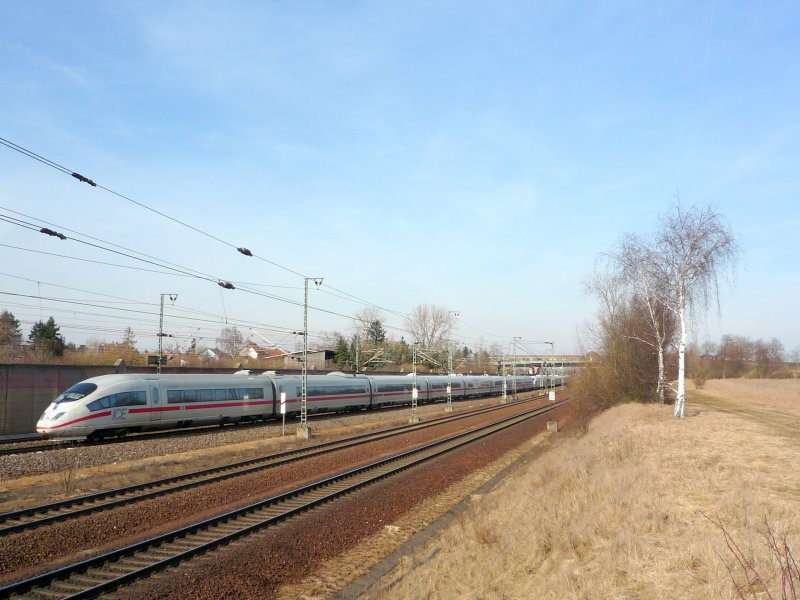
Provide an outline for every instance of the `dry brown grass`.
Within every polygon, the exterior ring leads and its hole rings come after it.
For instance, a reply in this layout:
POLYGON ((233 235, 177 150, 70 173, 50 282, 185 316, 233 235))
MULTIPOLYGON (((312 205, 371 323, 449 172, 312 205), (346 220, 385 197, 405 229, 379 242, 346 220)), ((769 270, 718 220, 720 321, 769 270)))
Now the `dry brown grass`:
POLYGON ((707 381, 702 390, 697 392, 699 398, 705 397, 743 405, 754 406, 785 411, 800 416, 800 379, 717 379, 707 381))
MULTIPOLYGON (((718 519, 769 585, 780 585, 780 574, 763 536, 765 518, 777 533, 786 533, 795 546, 800 545, 800 436, 779 435, 749 415, 720 411, 695 399, 693 417, 682 420, 671 418, 671 406, 623 404, 595 418, 584 437, 565 439, 560 447, 530 465, 488 495, 478 499, 449 528, 405 560, 366 596, 374 598, 739 598, 723 558, 732 565, 724 534, 705 515, 718 519)), ((746 383, 727 402, 751 401, 754 395, 746 383)), ((778 394, 770 405, 790 409, 793 401, 778 394)), ((725 395, 726 389, 711 383, 706 393, 725 395)), ((769 394, 761 388, 760 401, 766 408, 769 394)), ((733 569, 740 583, 745 575, 733 569)))

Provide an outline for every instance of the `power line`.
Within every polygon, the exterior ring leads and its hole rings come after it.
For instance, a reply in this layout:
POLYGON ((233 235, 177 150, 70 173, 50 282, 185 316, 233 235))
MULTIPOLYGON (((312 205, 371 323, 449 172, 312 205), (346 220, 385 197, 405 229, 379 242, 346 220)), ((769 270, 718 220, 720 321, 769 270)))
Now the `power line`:
MULTIPOLYGON (((47 282, 0 272, 0 276, 4 276, 12 278, 39 284, 43 284, 67 290, 96 295, 115 300, 124 303, 148 306, 155 308, 158 304, 103 293, 84 289, 47 282)), ((242 326, 248 326, 257 325, 263 328, 268 328, 272 331, 282 333, 294 330, 289 328, 282 328, 275 325, 247 321, 237 318, 227 319, 226 317, 225 321, 231 321, 242 326)), ((223 316, 187 307, 172 306, 170 310, 183 312, 191 314, 214 317, 213 321, 206 319, 202 319, 205 322, 212 322, 223 321, 223 316)), ((77 303, 83 302, 88 304, 89 302, 76 299, 56 299, 59 301, 77 303)), ((97 305, 93 304, 91 306, 102 307, 108 309, 116 309, 119 307, 97 305)), ((37 298, 41 300, 42 296, 28 296, 33 298, 37 298)), ((195 318, 196 322, 202 320, 195 318)), ((188 319, 191 317, 184 317, 188 319)))
POLYGON ((183 221, 103 185, 99 184, 88 178, 15 143, 0 137, 0 144, 59 171, 107 192, 151 212, 236 250, 244 255, 256 258, 299 276, 304 277, 302 273, 271 260, 255 255, 247 248, 237 246, 204 230, 191 225, 183 221))
POLYGON ((62 172, 69 175, 73 175, 73 173, 68 169, 56 163, 20 146, 10 141, 0 137, 0 144, 1 144, 24 155, 62 172))
MULTIPOLYGON (((159 259, 151 260, 133 255, 127 252, 135 252, 144 256, 148 255, 99 239, 102 243, 126 249, 127 253, 72 237, 64 237, 63 239, 70 240, 149 264, 163 268, 188 277, 193 277, 211 282, 230 289, 237 289, 241 291, 263 297, 280 301, 297 306, 304 306, 303 302, 243 287, 236 287, 226 280, 183 266, 173 267, 171 263, 159 259)), ((309 309, 353 320, 354 317, 316 306, 309 305, 309 309)), ((73 230, 64 229, 78 235, 92 239, 98 239, 73 230)), ((45 222, 35 217, 24 215, 29 218, 45 222)), ((61 228, 57 224, 47 223, 56 227, 61 228)), ((10 211, 20 215, 17 211, 10 211)), ((1 206, 5 210, 11 210, 1 206)))
MULTIPOLYGON (((88 184, 103 190, 142 208, 198 233, 236 250, 245 256, 252 257, 303 278, 307 277, 303 273, 262 256, 255 254, 245 247, 240 247, 210 233, 194 226, 112 189, 100 184, 88 178, 9 140, 0 137, 0 144, 5 146, 39 162, 88 184)), ((336 288, 329 286, 333 290, 351 297, 355 301, 363 303, 402 317, 408 316, 393 310, 384 308, 336 288)))
MULTIPOLYGON (((96 312, 83 312, 62 308, 57 310, 68 313, 86 314, 97 317, 116 318, 130 318, 130 315, 149 315, 155 318, 159 312, 149 312, 145 310, 141 310, 111 306, 65 298, 47 297, 4 291, 0 290, 0 295, 22 298, 37 299, 70 305, 118 311, 127 314, 123 315, 104 314, 99 316, 96 312)), ((247 327, 255 326, 271 332, 284 334, 291 333, 293 329, 270 324, 248 321, 236 318, 230 318, 228 325, 247 327)), ((218 319, 204 319, 173 314, 170 318, 200 323, 205 323, 217 325, 222 325, 218 319)), ((15 304, 29 308, 38 309, 38 306, 15 304)), ((16 305, 13 303, 5 303, 9 306, 16 305)), ((52 312, 50 306, 47 312, 52 312)))
POLYGON ((194 278, 194 275, 183 275, 178 273, 145 268, 89 259, 38 250, 5 244, 0 244, 0 247, 9 248, 26 252, 39 254, 83 262, 108 266, 166 275, 176 275, 194 278))
MULTIPOLYGON (((99 238, 29 215, 20 212, 1 205, 0 209, 25 217, 56 228, 60 231, 65 231, 87 239, 102 243, 112 247, 137 254, 157 262, 162 268, 171 268, 176 267, 181 270, 192 272, 201 278, 214 279, 214 277, 191 268, 182 266, 160 258, 99 238)), ((80 243, 91 244, 75 237, 63 238, 61 239, 69 239, 80 243)), ((125 255, 124 253, 119 252, 106 248, 102 248, 110 251, 125 255)), ((28 224, 37 228, 40 226, 32 222, 28 224)), ((136 257, 132 258, 148 262, 143 259, 136 257)), ((38 230, 42 233, 46 227, 38 230)))

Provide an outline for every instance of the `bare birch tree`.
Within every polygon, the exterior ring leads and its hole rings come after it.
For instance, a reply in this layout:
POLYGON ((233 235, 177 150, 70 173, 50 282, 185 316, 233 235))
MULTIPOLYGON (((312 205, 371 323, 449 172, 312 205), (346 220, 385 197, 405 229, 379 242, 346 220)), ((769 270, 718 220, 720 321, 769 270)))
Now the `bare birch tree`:
POLYGON ((424 348, 440 350, 444 348, 445 341, 449 338, 455 319, 454 313, 440 306, 423 304, 415 307, 411 313, 406 319, 406 327, 418 344, 424 348))
POLYGON ((685 391, 687 328, 687 309, 696 312, 707 308, 710 301, 716 301, 718 307, 719 277, 733 271, 739 252, 738 242, 720 214, 705 206, 684 207, 677 202, 669 212, 661 217, 661 228, 657 235, 653 249, 656 269, 660 272, 657 277, 669 283, 672 291, 661 299, 665 306, 677 316, 680 327, 678 347, 678 384, 674 408, 675 417, 685 417, 685 391))

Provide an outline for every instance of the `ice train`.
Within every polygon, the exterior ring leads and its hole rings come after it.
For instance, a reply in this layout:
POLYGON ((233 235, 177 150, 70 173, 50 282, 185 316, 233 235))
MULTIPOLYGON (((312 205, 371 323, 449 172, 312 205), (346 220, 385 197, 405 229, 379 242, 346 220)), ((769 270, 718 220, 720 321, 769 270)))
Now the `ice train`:
MULTIPOLYGON (((284 393, 286 416, 300 412, 302 378, 296 375, 252 374, 247 371, 228 375, 194 374, 190 375, 122 374, 97 376, 77 383, 58 396, 43 413, 36 425, 36 431, 52 438, 84 438, 93 439, 151 430, 267 420, 281 416, 281 398, 284 393)), ((348 375, 339 373, 307 376, 307 408, 309 413, 372 409, 393 405, 410 404, 412 400, 412 376, 348 375)), ((504 376, 472 376, 452 375, 451 392, 453 399, 498 395, 502 393, 504 376)), ((445 375, 417 375, 416 382, 419 403, 446 400, 449 377, 445 375)), ((529 376, 505 376, 508 394, 515 387, 520 392, 563 383, 563 377, 529 376)))

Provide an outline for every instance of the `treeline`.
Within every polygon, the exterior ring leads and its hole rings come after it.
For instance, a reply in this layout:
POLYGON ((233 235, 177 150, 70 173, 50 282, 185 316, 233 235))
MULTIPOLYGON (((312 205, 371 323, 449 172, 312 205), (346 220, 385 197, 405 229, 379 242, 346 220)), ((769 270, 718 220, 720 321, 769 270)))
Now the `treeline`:
MULTIPOLYGON (((11 312, 5 310, 0 313, 0 362, 48 363, 82 365, 112 364, 119 359, 132 366, 146 365, 156 355, 137 349, 136 336, 131 327, 125 328, 121 340, 112 342, 90 341, 79 348, 65 340, 54 317, 35 323, 26 337, 19 321, 11 312)), ((414 345, 401 336, 399 340, 392 338, 386 331, 383 315, 378 310, 370 309, 357 314, 354 319, 354 333, 347 335, 337 332, 323 332, 309 347, 309 351, 334 350, 335 355, 326 368, 352 372, 378 371, 395 372, 409 372, 413 369, 414 345)), ((452 356, 452 370, 462 373, 498 373, 498 356, 504 351, 497 342, 486 347, 481 340, 475 350, 463 345, 457 346, 448 340, 453 322, 452 312, 440 307, 424 305, 416 309, 407 323, 412 334, 426 343, 416 343, 418 372, 446 373, 452 356)), ((163 344, 163 353, 167 366, 246 368, 271 370, 285 368, 284 357, 259 353, 253 357, 246 351, 255 341, 243 335, 235 326, 224 326, 212 349, 194 338, 182 346, 174 340, 163 344)), ((298 361, 293 367, 301 368, 298 361)))
MULTIPOLYGON (((384 338, 363 340, 357 335, 346 337, 340 334, 335 334, 336 341, 334 363, 339 370, 350 372, 381 371, 400 371, 407 372, 413 369, 413 347, 402 337, 397 341, 384 338)), ((483 347, 475 351, 466 346, 435 350, 430 349, 420 350, 417 356, 417 368, 419 372, 433 372, 446 373, 451 351, 453 372, 468 373, 495 373, 498 368, 497 361, 492 359, 488 351, 483 347)))
POLYGON ((100 343, 91 349, 78 349, 73 343, 68 343, 60 332, 60 327, 51 315, 46 321, 42 320, 35 322, 25 337, 19 321, 10 311, 4 310, 0 314, 0 362, 54 363, 71 364, 105 364, 121 358, 128 364, 145 364, 146 356, 137 350, 135 336, 131 328, 127 327, 120 342, 100 343))
POLYGON ((32 327, 27 337, 27 343, 23 343, 23 334, 19 320, 9 311, 5 310, 0 313, 0 360, 4 361, 17 360, 24 357, 37 362, 42 362, 63 355, 68 346, 52 316, 46 321, 37 321, 32 327))
POLYGON ((798 361, 798 350, 788 362, 783 345, 776 337, 766 341, 761 339, 753 340, 745 336, 731 335, 723 335, 719 343, 707 342, 698 347, 692 347, 690 355, 690 375, 699 387, 708 379, 719 379, 743 377, 752 378, 790 378, 797 375, 798 361))

